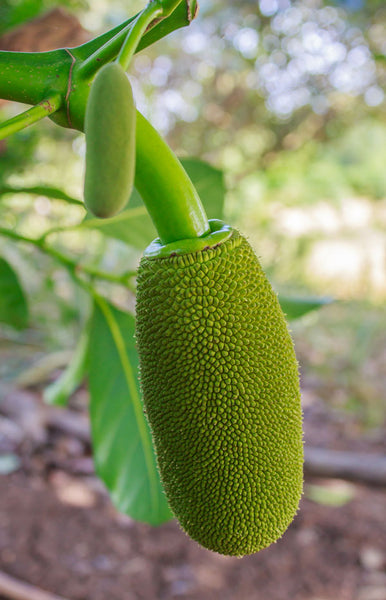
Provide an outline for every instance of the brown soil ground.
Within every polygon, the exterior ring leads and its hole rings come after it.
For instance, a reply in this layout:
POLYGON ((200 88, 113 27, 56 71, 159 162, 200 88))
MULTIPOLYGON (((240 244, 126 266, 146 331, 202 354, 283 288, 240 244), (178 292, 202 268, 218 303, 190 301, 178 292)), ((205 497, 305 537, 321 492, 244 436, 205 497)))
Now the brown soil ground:
MULTIPOLYGON (((297 517, 285 535, 278 543, 255 555, 241 559, 226 558, 205 550, 186 537, 174 521, 156 529, 133 522, 116 514, 105 500, 94 498, 91 506, 81 507, 63 503, 52 485, 20 474, 0 479, 0 563, 2 571, 73 600, 146 600, 176 598, 191 600, 233 599, 308 600, 386 600, 386 574, 381 572, 385 565, 386 544, 385 533, 385 497, 383 493, 358 489, 354 500, 340 508, 323 507, 304 499, 297 517)), ((78 500, 82 495, 81 487, 77 492, 78 500)))
MULTIPOLYGON (((134 522, 114 510, 102 486, 93 474, 89 446, 75 437, 42 425, 44 419, 32 425, 32 416, 42 410, 37 394, 13 392, 3 405, 23 407, 24 416, 30 409, 29 434, 13 449, 9 413, 2 439, 9 442, 0 450, 16 452, 21 460, 21 468, 8 475, 0 475, 0 571, 71 600, 163 600, 178 598, 196 600, 386 600, 386 496, 383 490, 348 484, 343 488, 351 497, 341 505, 327 506, 311 501, 308 486, 297 517, 281 540, 258 554, 240 559, 223 557, 205 550, 187 537, 174 521, 157 528, 134 522)), ((348 439, 348 419, 331 420, 329 411, 320 406, 305 410, 306 439, 319 440, 320 446, 374 450, 371 441, 348 439)), ((20 414, 16 409, 14 425, 20 427, 20 414)), ((343 482, 328 482, 335 489, 343 482)), ((375 449, 380 447, 379 437, 375 449)))

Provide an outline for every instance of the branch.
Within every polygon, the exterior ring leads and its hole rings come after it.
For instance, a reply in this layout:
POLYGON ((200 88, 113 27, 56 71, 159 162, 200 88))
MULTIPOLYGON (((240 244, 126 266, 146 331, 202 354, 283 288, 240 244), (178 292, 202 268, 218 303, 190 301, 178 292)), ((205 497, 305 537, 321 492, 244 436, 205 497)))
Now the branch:
POLYGON ((75 205, 80 206, 85 209, 84 203, 81 201, 69 195, 65 192, 60 189, 49 186, 38 186, 16 187, 11 186, 7 185, 0 185, 0 197, 4 195, 11 194, 28 194, 35 195, 44 196, 58 200, 62 200, 75 205))
MULTIPOLYGON (((60 93, 65 97, 71 72, 75 61, 80 62, 85 61, 105 45, 103 60, 109 61, 116 57, 125 38, 130 24, 136 19, 138 14, 118 26, 85 44, 71 49, 62 49, 46 52, 22 52, 0 51, 0 98, 35 105, 40 102, 48 90, 60 93)), ((182 0, 170 16, 163 18, 160 22, 154 21, 150 24, 150 29, 142 38, 136 51, 140 51, 175 30, 190 24, 197 13, 197 0, 182 0)))
POLYGON ((84 61, 78 68, 78 74, 83 78, 91 78, 102 65, 116 58, 128 33, 138 26, 138 22, 146 21, 147 13, 154 13, 153 18, 146 22, 146 27, 141 32, 141 38, 135 45, 134 54, 176 29, 189 25, 197 10, 196 0, 180 0, 178 5, 168 17, 165 10, 164 16, 159 19, 155 19, 161 10, 156 2, 149 2, 147 8, 122 24, 99 37, 71 51, 76 58, 80 58, 84 61), (87 48, 89 54, 83 55, 87 48), (147 29, 149 33, 144 33, 147 29), (145 12, 145 19, 143 17, 145 12))
POLYGON ((69 75, 73 59, 68 51, 63 49, 46 52, 22 52, 0 51, 0 98, 34 105, 40 103, 48 93, 53 94, 60 93, 63 99, 67 91, 69 75))
MULTIPOLYGON (((197 0, 183 0, 176 8, 170 16, 158 22, 152 23, 148 31, 143 37, 137 49, 138 52, 151 45, 175 30, 189 25, 196 16, 198 11, 198 5, 197 0)), ((84 60, 109 41, 113 39, 116 35, 124 30, 138 17, 139 13, 114 28, 94 39, 71 50, 80 59, 84 60)), ((125 33, 121 39, 120 43, 124 40, 125 33)), ((119 45, 115 53, 119 51, 119 45)))
POLYGON ((0 571, 0 594, 6 598, 12 600, 66 600, 63 598, 45 591, 30 584, 22 582, 0 571))
MULTIPOLYGON (((70 271, 70 274, 73 275, 78 283, 84 286, 86 282, 79 277, 79 273, 85 274, 91 277, 117 284, 122 285, 133 291, 134 287, 128 280, 136 275, 136 271, 127 271, 120 275, 103 271, 81 264, 55 249, 51 246, 47 245, 46 238, 49 234, 53 233, 67 231, 63 228, 56 230, 49 231, 38 239, 24 236, 12 230, 0 227, 0 236, 6 237, 35 246, 40 250, 55 259, 70 271)), ((92 289, 87 290, 93 293, 92 289)))
POLYGON ((5 137, 23 129, 32 124, 41 120, 47 116, 57 111, 60 107, 62 103, 62 99, 60 94, 55 94, 43 100, 35 106, 3 123, 0 124, 0 140, 4 139, 5 137))
POLYGON ((305 474, 313 477, 330 478, 336 478, 374 486, 386 486, 386 456, 379 454, 359 453, 344 451, 337 451, 319 448, 305 447, 305 474))

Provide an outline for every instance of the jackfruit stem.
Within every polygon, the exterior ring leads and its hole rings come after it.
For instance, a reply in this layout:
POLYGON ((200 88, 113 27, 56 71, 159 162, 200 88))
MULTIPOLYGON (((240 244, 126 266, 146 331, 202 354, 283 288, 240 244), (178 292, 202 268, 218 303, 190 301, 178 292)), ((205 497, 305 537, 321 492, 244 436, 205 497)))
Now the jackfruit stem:
POLYGON ((148 28, 153 21, 158 18, 162 19, 169 16, 176 8, 180 4, 181 0, 149 0, 147 6, 140 12, 132 23, 128 33, 116 60, 122 66, 124 70, 127 70, 142 38, 148 28))
POLYGON ((135 185, 142 198, 152 220, 157 230, 161 243, 166 244, 185 239, 193 239, 210 234, 210 226, 203 205, 193 184, 176 156, 160 135, 146 119, 137 111, 136 136, 136 164, 135 185))
POLYGON ((137 17, 134 21, 130 29, 122 46, 116 61, 122 66, 124 70, 127 70, 139 43, 146 30, 152 21, 157 17, 162 16, 163 10, 159 4, 153 1, 152 0, 140 14, 137 17))

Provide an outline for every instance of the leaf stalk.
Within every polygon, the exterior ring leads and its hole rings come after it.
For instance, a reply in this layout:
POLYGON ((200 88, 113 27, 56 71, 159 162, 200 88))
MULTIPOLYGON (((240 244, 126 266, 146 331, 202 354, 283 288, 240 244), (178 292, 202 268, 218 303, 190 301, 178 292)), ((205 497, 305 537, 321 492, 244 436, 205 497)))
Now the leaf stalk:
POLYGON ((62 99, 61 94, 57 93, 41 101, 40 103, 24 112, 0 124, 0 140, 27 127, 32 124, 37 122, 49 115, 57 111, 62 106, 62 99))

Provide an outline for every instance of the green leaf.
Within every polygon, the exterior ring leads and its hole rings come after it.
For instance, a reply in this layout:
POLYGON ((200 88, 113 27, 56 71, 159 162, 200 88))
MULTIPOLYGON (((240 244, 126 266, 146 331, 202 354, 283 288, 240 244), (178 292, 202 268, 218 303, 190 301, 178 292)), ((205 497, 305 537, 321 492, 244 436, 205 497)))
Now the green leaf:
POLYGON ((28 322, 28 309, 26 299, 24 293, 18 280, 17 276, 11 267, 4 259, 0 258, 0 321, 12 326, 18 329, 22 329, 26 327, 28 322))
POLYGON ((86 363, 89 340, 88 328, 85 327, 80 337, 70 362, 59 378, 46 388, 43 395, 43 399, 47 404, 59 406, 65 406, 73 392, 78 388, 82 381, 86 370, 86 363))
POLYGON ((84 208, 84 203, 77 199, 69 195, 61 189, 50 186, 39 186, 19 187, 15 187, 7 185, 0 185, 0 196, 11 194, 11 195, 18 194, 24 194, 39 195, 55 199, 63 200, 71 204, 82 206, 84 208))
POLYGON ((11 29, 37 16, 43 9, 44 5, 43 0, 20 0, 16 2, 8 0, 2 0, 0 7, 0 34, 2 34, 9 29, 11 29))
MULTIPOLYGON (((138 192, 135 189, 128 203, 129 208, 117 215, 109 219, 99 219, 87 217, 81 225, 83 227, 97 229, 105 235, 122 241, 142 251, 157 237, 157 233, 138 192)), ((225 188, 222 172, 208 164, 198 159, 188 158, 181 161, 199 194, 209 218, 221 219, 223 215, 225 188)))
POLYGON ((323 306, 331 303, 334 299, 327 297, 292 297, 279 294, 279 301, 282 309, 288 320, 294 320, 301 317, 311 311, 322 307, 323 306))
POLYGON ((193 183, 204 205, 207 215, 209 219, 223 219, 224 204, 226 191, 224 179, 224 175, 222 171, 199 159, 193 158, 182 158, 181 162, 193 183))
POLYGON ((90 327, 89 364, 90 412, 92 437, 96 470, 110 492, 114 504, 121 511, 136 520, 155 525, 165 522, 172 518, 160 480, 152 443, 150 429, 144 416, 138 380, 138 356, 135 345, 134 334, 135 321, 133 315, 118 310, 101 298, 97 298, 90 327))
POLYGON ((337 506, 337 507, 345 505, 353 499, 355 495, 355 487, 347 482, 337 481, 325 485, 307 484, 305 491, 306 497, 319 504, 330 506, 337 506))
POLYGON ((144 205, 129 208, 114 217, 106 219, 87 218, 81 225, 82 228, 90 228, 98 230, 105 235, 124 242, 133 247, 142 250, 149 245, 152 240, 157 237, 157 233, 144 205))

